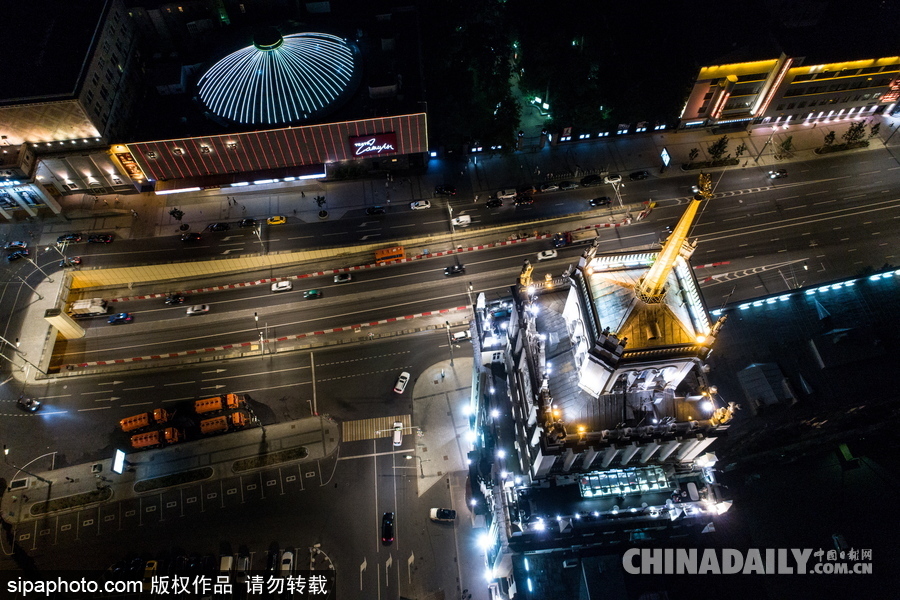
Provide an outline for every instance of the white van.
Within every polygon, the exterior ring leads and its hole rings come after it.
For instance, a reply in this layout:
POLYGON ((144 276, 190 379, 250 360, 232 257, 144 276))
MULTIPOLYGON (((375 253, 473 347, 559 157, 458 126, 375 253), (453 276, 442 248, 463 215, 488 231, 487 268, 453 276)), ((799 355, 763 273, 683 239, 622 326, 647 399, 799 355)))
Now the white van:
POLYGON ((496 198, 501 200, 508 199, 513 199, 516 197, 517 193, 515 189, 500 189, 496 194, 496 198))
POLYGON ((403 431, 403 426, 402 422, 394 422, 393 431, 393 446, 398 447, 402 445, 403 431))

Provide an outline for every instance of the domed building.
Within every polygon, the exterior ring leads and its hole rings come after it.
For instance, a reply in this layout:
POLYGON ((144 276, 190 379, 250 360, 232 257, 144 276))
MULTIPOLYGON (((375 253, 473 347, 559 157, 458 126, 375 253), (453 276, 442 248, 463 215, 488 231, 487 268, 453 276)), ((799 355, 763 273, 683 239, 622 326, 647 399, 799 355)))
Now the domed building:
POLYGON ((239 124, 250 125, 270 125, 298 123, 326 116, 356 91, 359 83, 359 57, 355 45, 337 36, 323 33, 299 33, 283 36, 270 27, 254 35, 254 44, 232 53, 215 63, 199 80, 199 97, 208 110, 217 116, 239 124))

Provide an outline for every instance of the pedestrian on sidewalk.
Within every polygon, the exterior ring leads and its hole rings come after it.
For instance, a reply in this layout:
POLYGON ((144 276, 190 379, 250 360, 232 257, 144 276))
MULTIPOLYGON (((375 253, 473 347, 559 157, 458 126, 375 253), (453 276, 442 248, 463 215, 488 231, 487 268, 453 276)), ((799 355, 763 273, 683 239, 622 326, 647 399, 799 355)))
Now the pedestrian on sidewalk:
POLYGON ((305 198, 305 192, 301 190, 301 198, 305 198))

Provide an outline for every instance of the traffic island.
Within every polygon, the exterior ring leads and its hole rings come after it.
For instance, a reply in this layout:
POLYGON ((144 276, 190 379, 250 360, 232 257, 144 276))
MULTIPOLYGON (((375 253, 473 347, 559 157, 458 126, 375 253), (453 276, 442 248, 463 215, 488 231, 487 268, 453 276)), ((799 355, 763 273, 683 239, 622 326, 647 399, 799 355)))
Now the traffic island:
POLYGON ((88 505, 109 500, 112 496, 112 490, 106 486, 99 489, 77 494, 34 503, 29 508, 29 512, 31 516, 37 516, 55 512, 80 508, 84 507, 88 505))

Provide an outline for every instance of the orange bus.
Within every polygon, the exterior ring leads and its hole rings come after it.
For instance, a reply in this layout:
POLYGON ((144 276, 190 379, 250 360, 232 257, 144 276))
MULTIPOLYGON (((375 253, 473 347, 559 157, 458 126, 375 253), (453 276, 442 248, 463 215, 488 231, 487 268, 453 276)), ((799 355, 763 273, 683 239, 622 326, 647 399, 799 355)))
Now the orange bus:
POLYGON ((375 251, 375 258, 376 262, 385 262, 397 260, 405 258, 405 252, 404 247, 395 247, 387 248, 375 251))

